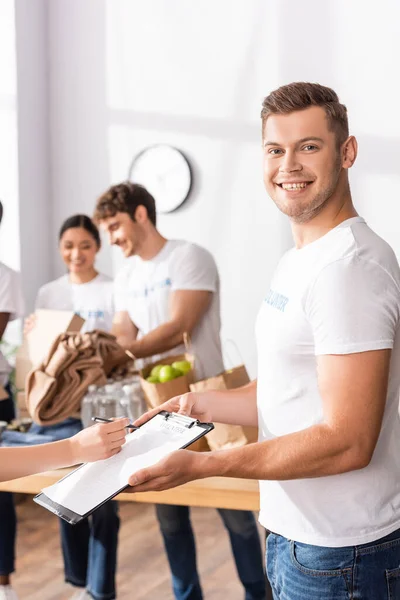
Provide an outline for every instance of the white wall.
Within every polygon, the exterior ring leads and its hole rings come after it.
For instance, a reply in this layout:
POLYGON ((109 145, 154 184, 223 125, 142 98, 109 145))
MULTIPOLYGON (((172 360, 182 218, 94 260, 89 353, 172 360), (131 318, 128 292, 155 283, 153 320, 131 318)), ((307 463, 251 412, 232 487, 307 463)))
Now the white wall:
MULTIPOLYGON (((53 249, 53 274, 60 274, 63 268, 57 252, 57 233, 63 220, 75 213, 92 214, 95 200, 110 183, 109 150, 107 138, 108 131, 108 110, 106 100, 106 60, 105 9, 103 0, 52 0, 48 2, 49 32, 49 88, 51 147, 51 192, 53 213, 51 242, 53 249)), ((98 266, 103 272, 112 273, 110 252, 105 247, 99 257, 98 266)))
POLYGON ((18 162, 19 198, 20 269, 27 313, 33 310, 38 287, 50 279, 52 272, 51 250, 55 246, 50 244, 53 233, 50 228, 52 215, 52 206, 50 200, 50 175, 51 165, 49 147, 50 137, 49 133, 48 68, 48 41, 47 0, 16 0, 15 5, 17 76, 18 100, 18 162))
POLYGON ((193 164, 195 183, 191 200, 175 214, 159 216, 159 228, 164 235, 196 241, 212 250, 220 268, 222 285, 223 338, 234 338, 251 370, 255 373, 254 319, 259 304, 264 295, 272 268, 289 243, 288 227, 263 193, 261 173, 259 106, 264 93, 257 75, 258 56, 262 50, 267 12, 263 2, 243 3, 241 10, 232 11, 230 2, 205 2, 198 6, 183 2, 107 2, 102 16, 99 2, 75 2, 57 0, 49 5, 51 73, 50 87, 52 126, 53 190, 55 224, 69 213, 79 210, 92 211, 95 197, 110 183, 126 179, 132 157, 145 146, 157 142, 168 142, 184 150, 193 164), (106 36, 99 35, 106 23, 106 36))
POLYGON ((0 186, 0 199, 4 208, 4 215, 0 233, 0 260, 15 269, 20 269, 19 218, 18 193, 18 156, 17 97, 17 87, 15 37, 15 13, 14 0, 4 0, 0 5, 0 146, 0 163, 1 167, 0 186))
MULTIPOLYGON (((265 294, 272 271, 280 255, 291 244, 289 227, 265 194, 262 186, 259 113, 263 96, 278 85, 295 80, 312 80, 335 87, 348 107, 351 127, 360 141, 360 157, 352 175, 355 203, 372 226, 392 244, 400 256, 398 188, 399 184, 400 128, 397 104, 398 95, 397 58, 400 53, 400 6, 396 0, 381 0, 380 5, 353 0, 279 0, 265 0, 188 2, 183 0, 52 0, 48 1, 48 35, 52 229, 48 237, 56 248, 56 231, 62 219, 76 211, 91 213, 96 196, 110 184, 126 178, 133 155, 149 143, 168 142, 184 150, 194 164, 195 186, 190 201, 174 214, 160 216, 159 229, 169 237, 183 237, 209 247, 218 261, 222 282, 223 337, 236 340, 253 376, 256 372, 256 357, 253 330, 257 308, 265 294)), ((111 253, 105 248, 99 263, 102 269, 111 272, 111 253)), ((54 253, 53 274, 59 274, 62 268, 54 253)))
POLYGON ((47 89, 48 74, 47 69, 47 0, 4 0, 0 5, 0 160, 1 167, 0 188, 0 198, 4 206, 4 217, 0 233, 0 260, 22 273, 24 292, 28 308, 33 305, 35 289, 51 276, 48 246, 48 231, 50 223, 49 191, 50 171, 48 144, 49 139, 47 89))

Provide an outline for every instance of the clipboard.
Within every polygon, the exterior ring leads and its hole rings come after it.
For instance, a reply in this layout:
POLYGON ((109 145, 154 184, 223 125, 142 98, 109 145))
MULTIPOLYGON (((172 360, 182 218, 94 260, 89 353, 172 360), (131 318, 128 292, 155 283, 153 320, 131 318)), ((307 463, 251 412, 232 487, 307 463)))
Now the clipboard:
POLYGON ((43 489, 39 494, 34 497, 34 501, 71 524, 76 524, 86 518, 98 508, 128 487, 128 479, 134 472, 151 466, 175 450, 186 448, 213 429, 213 423, 202 423, 193 418, 165 411, 161 411, 126 437, 126 442, 119 453, 107 459, 82 465, 53 485, 43 489))

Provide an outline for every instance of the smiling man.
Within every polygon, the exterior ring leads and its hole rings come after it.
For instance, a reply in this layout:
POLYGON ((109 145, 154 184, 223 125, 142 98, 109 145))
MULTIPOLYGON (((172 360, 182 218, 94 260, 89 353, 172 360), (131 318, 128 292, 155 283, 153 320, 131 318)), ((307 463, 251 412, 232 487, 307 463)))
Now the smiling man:
MULTIPOLYGON (((400 431, 399 411, 400 367, 400 272, 393 250, 369 228, 353 207, 347 172, 357 157, 357 142, 348 132, 347 112, 334 91, 318 84, 294 83, 272 92, 263 102, 262 119, 265 187, 276 205, 290 219, 295 245, 280 261, 258 315, 256 330, 259 363, 257 383, 238 390, 187 394, 165 403, 160 409, 174 410, 203 420, 259 426, 260 442, 243 448, 201 454, 180 450, 151 468, 133 474, 130 481, 134 491, 169 488, 192 479, 216 475, 260 479, 261 523, 273 533, 268 537, 267 570, 276 600, 331 600, 400 598, 400 431)), ((137 422, 152 417, 153 410, 137 422)))

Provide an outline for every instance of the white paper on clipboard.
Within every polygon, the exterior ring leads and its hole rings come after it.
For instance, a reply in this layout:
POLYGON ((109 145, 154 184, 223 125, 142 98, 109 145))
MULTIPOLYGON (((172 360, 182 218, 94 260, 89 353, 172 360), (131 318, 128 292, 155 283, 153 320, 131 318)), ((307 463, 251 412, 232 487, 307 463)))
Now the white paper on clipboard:
POLYGON ((128 484, 128 480, 131 475, 141 469, 153 465, 172 452, 189 444, 204 433, 204 426, 195 422, 189 428, 180 422, 165 418, 164 414, 158 414, 138 429, 127 436, 126 442, 119 453, 111 458, 93 463, 88 463, 79 468, 59 482, 41 490, 49 499, 67 509, 83 516, 108 499, 128 484))

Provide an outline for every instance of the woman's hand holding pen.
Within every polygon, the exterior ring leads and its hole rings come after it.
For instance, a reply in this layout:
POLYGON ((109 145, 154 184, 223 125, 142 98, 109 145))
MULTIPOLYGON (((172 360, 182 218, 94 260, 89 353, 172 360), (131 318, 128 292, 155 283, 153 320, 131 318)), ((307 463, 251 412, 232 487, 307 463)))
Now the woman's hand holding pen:
POLYGON ((71 464, 77 464, 85 462, 92 462, 108 458, 118 453, 125 442, 127 431, 127 426, 131 423, 128 418, 121 418, 109 422, 96 424, 83 430, 68 440, 71 445, 71 449, 72 457, 71 464))

